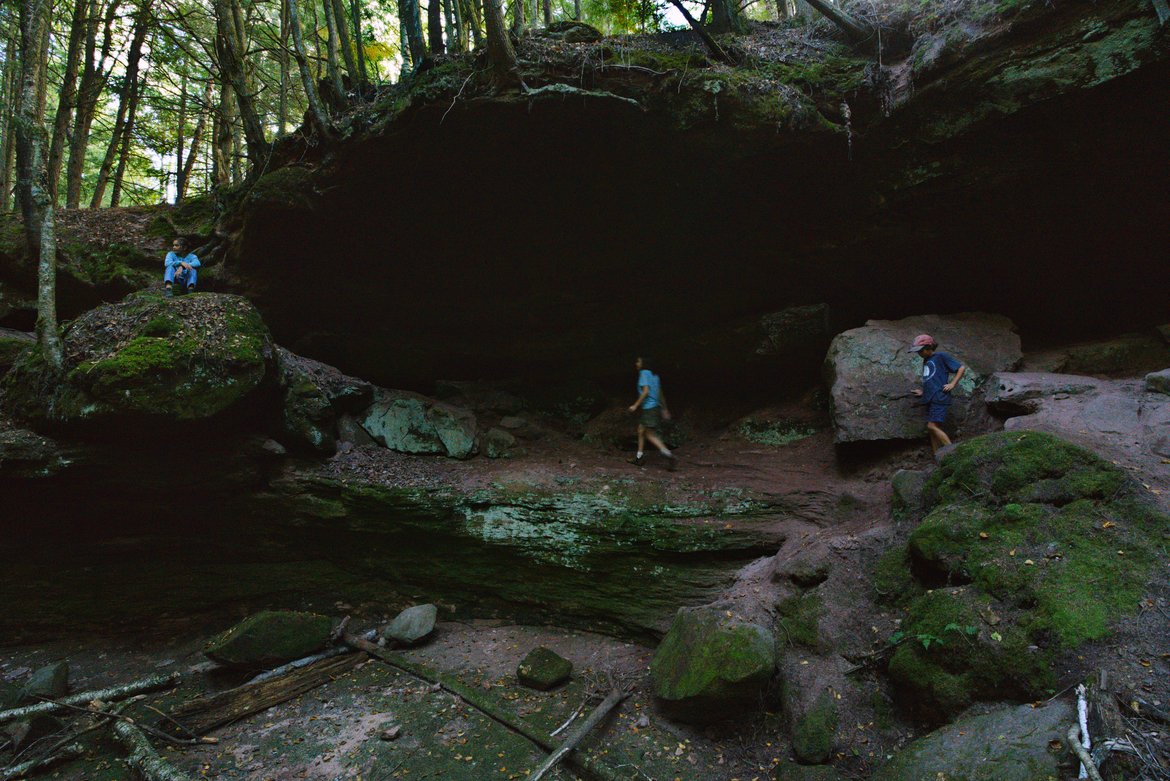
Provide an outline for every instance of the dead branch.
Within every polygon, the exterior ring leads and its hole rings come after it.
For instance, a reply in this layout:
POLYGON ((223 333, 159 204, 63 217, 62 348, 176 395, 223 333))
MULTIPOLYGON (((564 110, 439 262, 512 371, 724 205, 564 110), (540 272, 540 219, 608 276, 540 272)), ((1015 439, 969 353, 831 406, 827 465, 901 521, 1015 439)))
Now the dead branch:
POLYGON ((1087 750, 1081 745, 1080 738, 1080 734, 1081 730, 1079 725, 1073 725, 1069 730, 1066 736, 1066 742, 1070 749, 1077 756, 1091 781, 1103 781, 1095 763, 1087 750))
POLYGON ((98 700, 104 702, 116 701, 136 694, 163 689, 172 688, 178 683, 180 675, 176 672, 166 675, 155 675, 126 685, 71 695, 55 702, 44 702, 0 712, 0 724, 37 715, 54 713, 69 709, 73 706, 83 705, 98 700))
MULTIPOLYGON (((438 686, 461 699, 469 705, 513 732, 520 735, 546 751, 553 752, 559 747, 556 741, 550 736, 494 702, 490 697, 459 681, 454 677, 411 662, 399 655, 385 650, 373 643, 348 633, 343 639, 350 646, 366 652, 393 667, 414 677, 438 686)), ((570 756, 566 761, 585 777, 602 781, 616 781, 620 778, 614 770, 596 759, 583 756, 570 756)))
POLYGON ((84 748, 79 744, 74 743, 63 747, 55 753, 45 757, 28 761, 0 770, 0 781, 6 781, 26 777, 60 762, 76 758, 84 754, 84 748))
POLYGON ((808 4, 824 15, 846 34, 852 43, 857 44, 864 42, 874 37, 874 30, 858 21, 826 0, 808 0, 808 4))
POLYGON ((532 89, 522 89, 522 94, 529 99, 533 99, 549 95, 558 95, 562 96, 575 95, 604 99, 611 99, 630 104, 643 111, 647 110, 636 100, 606 91, 587 90, 560 83, 555 83, 532 89))
POLYGON ((190 781, 189 777, 183 774, 160 757, 143 733, 133 722, 126 720, 119 720, 114 723, 112 730, 121 743, 129 750, 128 764, 139 772, 146 781, 190 781))
POLYGON ((714 39, 707 31, 699 20, 695 19, 688 9, 682 4, 681 0, 669 0, 680 13, 703 42, 710 54, 717 60, 726 64, 735 65, 735 61, 714 39))
POLYGON ((572 735, 566 738, 565 742, 559 747, 529 779, 529 781, 538 781, 579 745, 592 729, 602 722, 615 707, 629 695, 619 689, 613 688, 599 706, 595 709, 572 735))
POLYGON ((182 704, 172 710, 168 718, 182 724, 184 730, 200 735, 293 698, 336 679, 366 658, 363 653, 351 653, 345 656, 329 657, 300 668, 294 669, 280 677, 246 684, 207 698, 198 698, 182 704))

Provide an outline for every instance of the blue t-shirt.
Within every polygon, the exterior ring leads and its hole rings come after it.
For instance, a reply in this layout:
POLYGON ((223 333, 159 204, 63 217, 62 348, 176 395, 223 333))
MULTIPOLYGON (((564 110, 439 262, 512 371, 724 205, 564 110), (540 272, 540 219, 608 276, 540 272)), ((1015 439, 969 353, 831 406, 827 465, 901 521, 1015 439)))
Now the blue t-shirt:
POLYGON ((923 362, 922 380, 923 400, 927 402, 948 404, 952 401, 949 393, 943 391, 943 386, 949 381, 949 375, 958 371, 962 364, 945 352, 936 352, 923 362))
POLYGON ((659 406, 660 390, 660 381, 658 376, 649 370, 643 368, 639 374, 637 384, 637 391, 640 396, 643 387, 649 387, 649 392, 642 405, 642 409, 651 409, 659 406))

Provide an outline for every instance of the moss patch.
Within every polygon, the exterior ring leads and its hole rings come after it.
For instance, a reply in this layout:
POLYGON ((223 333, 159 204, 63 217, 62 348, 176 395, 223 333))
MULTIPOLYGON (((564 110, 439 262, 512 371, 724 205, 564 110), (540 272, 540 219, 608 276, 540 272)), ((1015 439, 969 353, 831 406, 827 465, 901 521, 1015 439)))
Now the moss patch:
POLYGON ((1146 589, 1168 519, 1154 510, 1141 488, 1121 470, 1089 452, 1045 433, 1003 432, 962 443, 925 485, 926 514, 905 545, 886 554, 877 567, 875 584, 888 601, 910 606, 889 671, 896 683, 913 692, 913 699, 931 718, 951 715, 978 698, 1035 697, 1052 684, 1048 666, 1057 654, 1109 635, 1112 621, 1134 611, 1146 589), (915 583, 935 589, 906 599, 898 595, 914 593, 915 583))
POLYGON ((827 761, 830 755, 838 723, 838 715, 836 702, 831 692, 826 691, 822 693, 811 709, 799 718, 794 726, 792 737, 793 750, 799 762, 807 764, 821 764, 827 761))
POLYGON ((777 605, 777 620, 780 627, 780 638, 791 644, 816 649, 819 645, 819 621, 823 608, 822 600, 818 595, 809 593, 788 598, 777 605))

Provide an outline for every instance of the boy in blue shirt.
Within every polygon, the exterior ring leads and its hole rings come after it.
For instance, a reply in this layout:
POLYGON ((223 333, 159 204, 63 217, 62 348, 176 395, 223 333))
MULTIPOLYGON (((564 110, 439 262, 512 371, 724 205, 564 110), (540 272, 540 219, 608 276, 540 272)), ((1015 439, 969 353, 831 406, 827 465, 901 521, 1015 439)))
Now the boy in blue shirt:
POLYGON ((907 351, 918 353, 923 360, 922 388, 913 390, 914 395, 922 397, 927 407, 927 427, 933 452, 937 452, 940 448, 951 444, 950 438, 941 427, 946 418, 952 400, 950 394, 957 385, 965 372, 966 367, 946 353, 937 350, 938 343, 929 334, 920 334, 915 338, 912 347, 907 351), (953 372, 954 378, 948 379, 953 372))
POLYGON ((631 463, 641 466, 644 462, 644 447, 646 438, 666 457, 668 470, 675 471, 677 464, 676 459, 657 433, 663 419, 670 420, 670 413, 666 404, 659 377, 646 367, 651 363, 642 357, 637 357, 635 367, 638 373, 637 388, 640 394, 636 402, 629 407, 629 412, 636 412, 641 406, 642 412, 639 419, 637 452, 631 463))
POLYGON ((187 293, 194 292, 197 280, 197 273, 196 269, 200 266, 200 262, 196 255, 188 252, 188 245, 186 239, 179 237, 172 243, 172 251, 167 254, 164 263, 165 268, 164 281, 164 295, 169 298, 173 296, 172 284, 177 280, 181 285, 185 284, 187 293))

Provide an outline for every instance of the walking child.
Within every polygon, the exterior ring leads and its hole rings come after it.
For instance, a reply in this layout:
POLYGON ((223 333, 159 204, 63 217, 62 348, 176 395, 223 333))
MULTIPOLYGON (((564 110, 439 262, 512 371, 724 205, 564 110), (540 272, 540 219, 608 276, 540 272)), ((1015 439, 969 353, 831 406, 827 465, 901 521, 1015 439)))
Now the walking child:
POLYGON ((660 377, 648 368, 652 363, 643 357, 638 357, 634 365, 638 372, 637 387, 640 396, 629 408, 630 413, 642 409, 637 430, 638 438, 637 452, 630 462, 640 466, 644 463, 644 446, 647 439, 660 451, 667 460, 667 468, 673 472, 677 466, 677 460, 661 439, 659 432, 662 420, 670 420, 670 415, 661 386, 660 377))
POLYGON ((923 360, 922 387, 913 391, 914 395, 921 396, 927 407, 927 428, 933 452, 937 452, 940 448, 951 444, 951 440, 941 426, 945 421, 952 401, 950 393, 957 385, 966 371, 966 367, 947 353, 938 351, 938 343, 929 334, 920 334, 914 340, 909 352, 918 353, 923 360))

